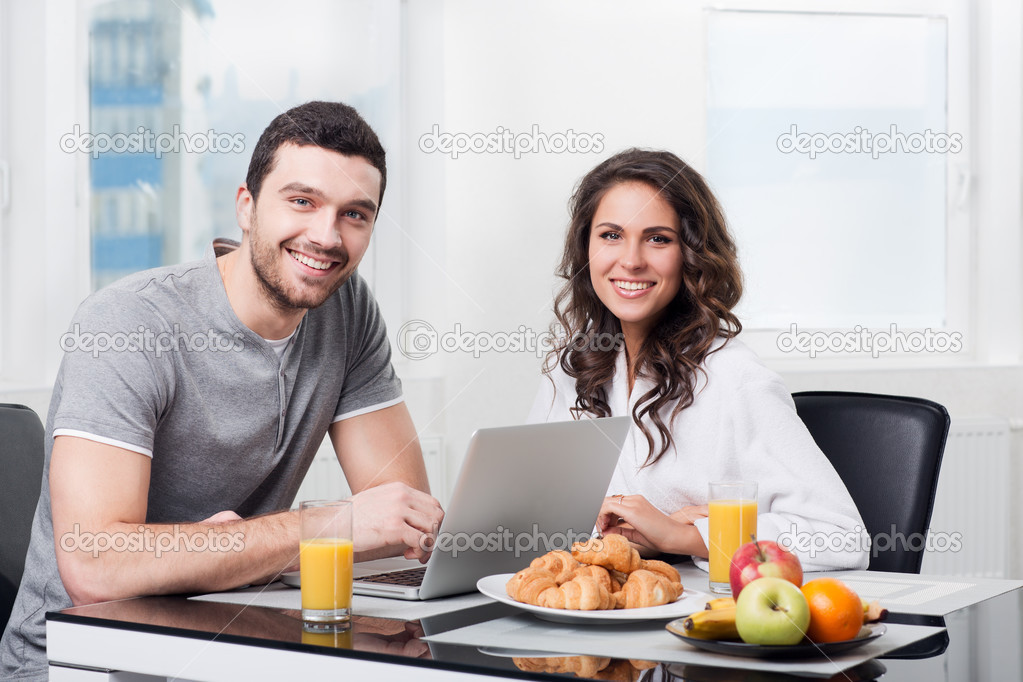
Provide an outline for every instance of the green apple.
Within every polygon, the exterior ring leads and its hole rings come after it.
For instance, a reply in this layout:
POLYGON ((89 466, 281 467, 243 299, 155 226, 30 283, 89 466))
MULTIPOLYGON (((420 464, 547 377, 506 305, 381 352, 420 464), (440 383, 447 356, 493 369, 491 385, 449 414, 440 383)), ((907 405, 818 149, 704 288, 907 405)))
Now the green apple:
POLYGON ((776 577, 763 577, 752 581, 743 588, 736 602, 736 627, 741 638, 746 643, 766 645, 791 645, 799 643, 803 639, 810 620, 810 610, 806 599, 801 590, 790 581, 776 577))

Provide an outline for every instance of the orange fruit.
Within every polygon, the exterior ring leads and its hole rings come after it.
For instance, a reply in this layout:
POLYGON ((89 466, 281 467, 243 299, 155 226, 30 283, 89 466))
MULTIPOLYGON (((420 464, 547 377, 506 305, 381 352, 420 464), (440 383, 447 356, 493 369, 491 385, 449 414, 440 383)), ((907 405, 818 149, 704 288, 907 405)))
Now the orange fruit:
POLYGON ((841 581, 835 578, 818 578, 805 583, 801 589, 808 602, 811 618, 806 634, 811 641, 819 643, 835 642, 853 639, 861 629, 863 621, 863 607, 860 597, 841 581))

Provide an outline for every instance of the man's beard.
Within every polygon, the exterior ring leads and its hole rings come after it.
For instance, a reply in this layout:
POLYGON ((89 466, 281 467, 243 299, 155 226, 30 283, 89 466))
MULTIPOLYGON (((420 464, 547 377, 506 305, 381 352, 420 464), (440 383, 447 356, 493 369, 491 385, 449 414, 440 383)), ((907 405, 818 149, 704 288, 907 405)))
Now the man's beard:
POLYGON ((251 260, 252 266, 263 293, 274 306, 282 310, 315 308, 320 306, 348 280, 352 272, 345 272, 349 262, 349 256, 347 250, 343 245, 329 251, 302 249, 318 260, 337 262, 336 269, 343 273, 333 284, 322 283, 324 288, 302 294, 287 286, 281 273, 281 269, 286 266, 280 259, 291 255, 283 255, 279 246, 258 239, 258 224, 253 211, 249 235, 251 260))

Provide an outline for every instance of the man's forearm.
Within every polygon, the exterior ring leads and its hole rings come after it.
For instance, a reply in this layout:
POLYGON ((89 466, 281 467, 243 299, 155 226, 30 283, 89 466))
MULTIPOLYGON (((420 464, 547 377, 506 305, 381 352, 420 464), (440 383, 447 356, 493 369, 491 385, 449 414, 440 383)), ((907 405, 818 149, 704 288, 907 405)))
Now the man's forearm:
POLYGON ((298 563, 299 534, 297 511, 281 513, 228 523, 154 524, 118 523, 99 530, 76 527, 54 539, 62 579, 74 603, 80 604, 146 595, 220 591, 264 580, 298 563))

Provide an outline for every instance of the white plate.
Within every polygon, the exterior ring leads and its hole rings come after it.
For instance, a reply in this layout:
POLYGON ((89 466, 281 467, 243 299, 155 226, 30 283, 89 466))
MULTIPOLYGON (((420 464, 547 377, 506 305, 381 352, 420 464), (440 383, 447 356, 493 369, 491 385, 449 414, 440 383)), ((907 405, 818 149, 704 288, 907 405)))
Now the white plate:
POLYGON ((669 620, 682 617, 704 609, 709 597, 707 593, 686 589, 678 601, 660 606, 630 609, 602 610, 587 611, 554 609, 521 603, 508 596, 505 588, 507 581, 515 574, 507 573, 484 577, 477 582, 477 589, 485 595, 502 603, 527 611, 544 620, 561 623, 605 625, 656 620, 669 620))
POLYGON ((497 657, 508 658, 543 658, 562 657, 565 655, 548 651, 500 648, 502 647, 477 647, 478 651, 484 654, 497 657))
POLYGON ((291 587, 300 588, 300 571, 284 572, 279 579, 284 584, 291 587))

